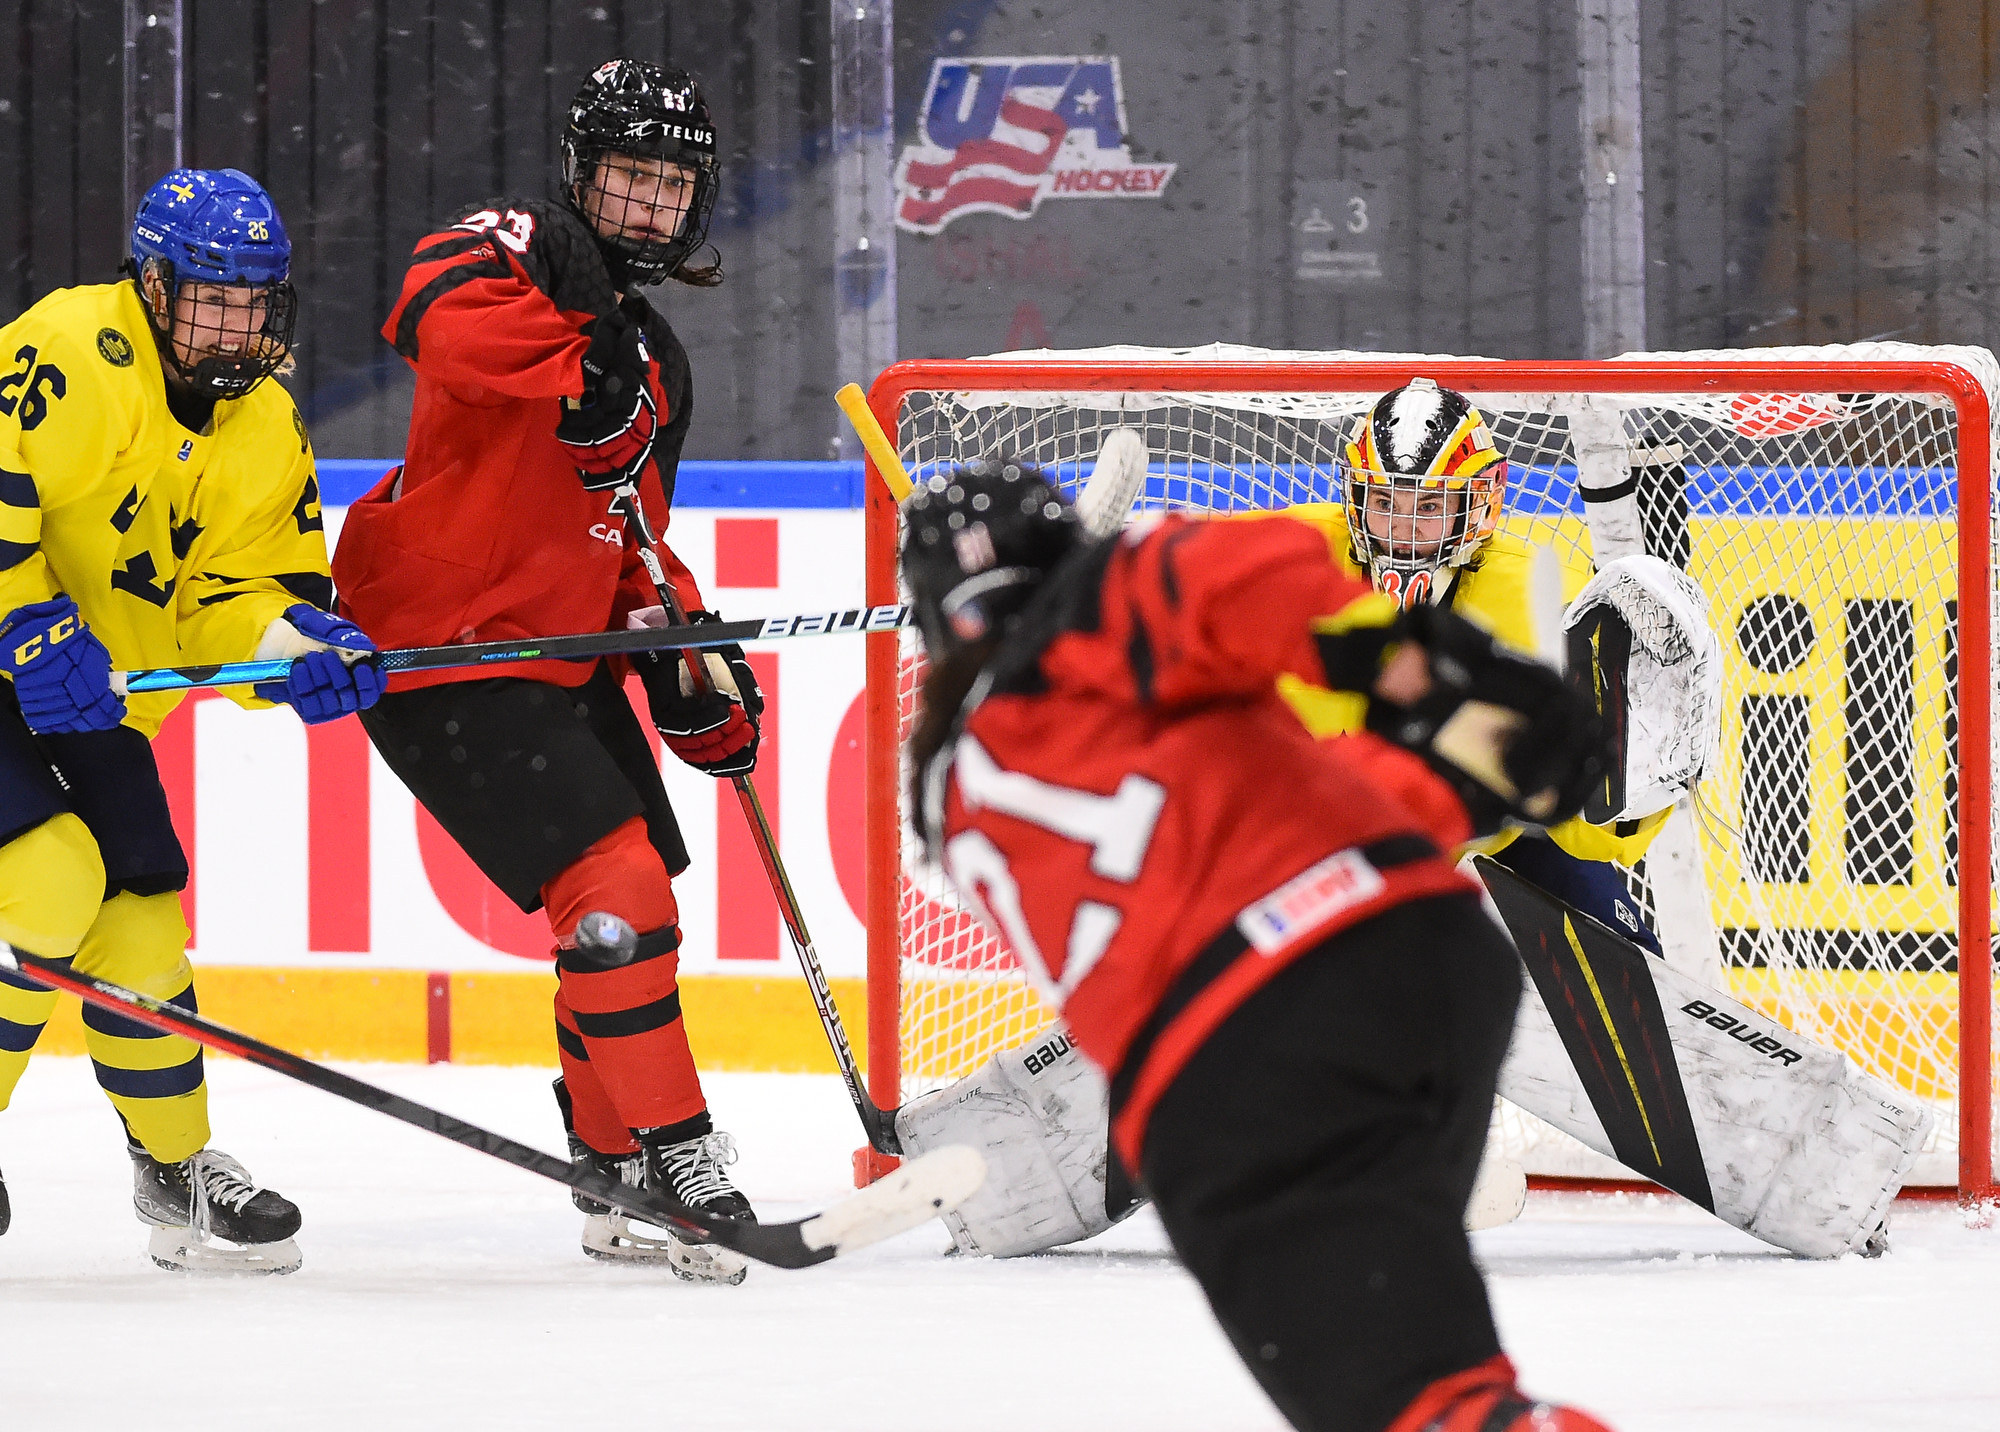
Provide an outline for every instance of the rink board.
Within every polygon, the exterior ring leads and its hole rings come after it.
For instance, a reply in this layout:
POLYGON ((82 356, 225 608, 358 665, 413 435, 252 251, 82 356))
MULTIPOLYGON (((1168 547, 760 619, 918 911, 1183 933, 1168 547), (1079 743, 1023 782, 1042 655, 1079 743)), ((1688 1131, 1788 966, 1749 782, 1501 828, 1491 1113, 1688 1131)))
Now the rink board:
MULTIPOLYGON (((477 873, 381 763, 354 721, 307 729, 280 713, 248 712, 207 691, 182 704, 157 743, 164 779, 196 871, 187 901, 204 1009, 261 1035, 323 1057, 549 1064, 549 937, 540 915, 522 915, 477 873)), ((771 704, 757 779, 822 959, 851 1024, 863 1020, 862 643, 850 637, 777 643, 753 655, 771 704)), ((690 1035, 706 1067, 758 1070, 827 1069, 827 1053, 730 789, 667 760, 662 769, 688 840, 693 864, 675 884, 684 935, 680 956, 690 1035)), ((739 618, 848 605, 862 601, 863 536, 858 464, 689 464, 667 536, 717 610, 739 618)), ((1908 1048, 1917 1082, 1949 1088, 1954 1021, 1946 974, 1833 978, 1824 995, 1829 1009, 1908 1048), (1910 982, 1915 1001, 1881 981, 1910 982)), ((1915 887, 1870 887, 1859 893, 1884 928, 1931 932, 1950 919, 1933 785, 1925 772, 1915 887)), ((343 508, 385 464, 323 465, 329 537, 337 540, 343 508)), ((1755 520, 1721 512, 1697 521, 1699 546, 1714 561, 1736 542, 1761 542, 1755 520)), ((1719 925, 1750 924, 1740 871, 1728 870, 1717 891, 1719 925)), ((1837 821, 1841 787, 1831 780, 1813 791, 1816 824, 1837 821)), ((79 1049, 73 1006, 51 1027, 45 1048, 79 1049)), ((1943 696, 1918 672, 1919 721, 1941 721, 1943 696)), ((1805 668, 1786 679, 1812 692, 1838 688, 1838 672, 1805 668)), ((1581 538, 1580 518, 1543 509, 1528 522, 1581 538)), ((1905 518, 1932 545, 1947 540, 1951 523, 1922 513, 1905 518)), ((1740 997, 1777 1017, 1752 970, 1741 975, 1740 997)), ((1769 570, 1771 592, 1811 585, 1807 571, 1769 570)), ((1804 884, 1841 880, 1837 862, 1816 861, 1804 884)), ((909 974, 948 986, 950 970, 909 974)), ((1718 623, 1730 651, 1731 610, 1718 623)), ((1943 620, 1926 603, 1924 631, 1943 620)), ((1815 726, 1831 738, 1836 710, 1815 726)), ((1883 582, 1906 593, 1885 565, 1883 582)))

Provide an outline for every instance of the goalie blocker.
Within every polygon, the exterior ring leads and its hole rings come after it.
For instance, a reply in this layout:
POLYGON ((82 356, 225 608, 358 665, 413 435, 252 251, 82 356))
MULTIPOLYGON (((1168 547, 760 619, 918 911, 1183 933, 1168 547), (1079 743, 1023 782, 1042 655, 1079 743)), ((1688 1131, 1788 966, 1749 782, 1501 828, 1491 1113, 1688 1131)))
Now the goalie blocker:
MULTIPOLYGON (((1527 967, 1527 988, 1498 1087, 1501 1096, 1767 1243, 1807 1258, 1879 1253, 1886 1245, 1886 1214, 1929 1133, 1932 1117, 1921 1102, 1856 1069, 1845 1056, 1813 1044, 1722 994, 1679 975, 1620 936, 1483 857, 1475 862, 1527 967)), ((976 1074, 911 1102, 896 1115, 904 1149, 916 1154, 958 1142, 979 1149, 991 1170, 985 1186, 942 1218, 962 1252, 1004 1257, 1040 1252, 1096 1235, 1136 1210, 1142 1199, 1110 1153, 1105 1082, 1072 1048, 1058 1024, 1022 1048, 1000 1054, 976 1074)), ((1521 1166, 1490 1148, 1465 1215, 1468 1230, 1494 1226, 1517 1216, 1526 1190, 1521 1166)))

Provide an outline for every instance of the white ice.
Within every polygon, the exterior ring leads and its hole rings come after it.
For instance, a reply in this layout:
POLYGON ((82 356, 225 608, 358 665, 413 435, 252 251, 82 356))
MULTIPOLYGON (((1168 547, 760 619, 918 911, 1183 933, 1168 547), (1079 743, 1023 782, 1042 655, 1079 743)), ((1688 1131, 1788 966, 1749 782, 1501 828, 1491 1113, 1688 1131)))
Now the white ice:
MULTIPOLYGON (((264 1432, 649 1428, 729 1432, 1270 1432, 1285 1425, 1241 1369, 1147 1214, 1080 1251, 1001 1264, 948 1258, 939 1225, 804 1273, 757 1268, 739 1289, 681 1285, 663 1271, 598 1266, 580 1256, 566 1192, 502 1164, 235 1061, 211 1061, 218 1144, 304 1208, 304 1269, 290 1278, 188 1280, 148 1264, 117 1125, 82 1060, 36 1059, 0 1125, 0 1158, 15 1205, 14 1228, 0 1243, 0 1427, 9 1432, 191 1429, 264 1432)), ((1814 1265, 1781 1257, 1686 1206, 1655 1199, 1536 1196, 1520 1223, 1478 1237, 1505 1338, 1530 1392, 1590 1407, 1621 1432, 1855 1432, 2000 1428, 2000 1230, 1970 1230, 1950 1207, 1900 1207, 1888 1257, 1814 1265)), ((797 1213, 843 1193, 857 1126, 836 1081, 814 1077, 737 1075, 708 1080, 715 1112, 743 1147, 738 1179, 767 1215, 797 1213)), ((364 1065, 358 1075, 557 1152, 561 1138, 543 1070, 364 1065)))

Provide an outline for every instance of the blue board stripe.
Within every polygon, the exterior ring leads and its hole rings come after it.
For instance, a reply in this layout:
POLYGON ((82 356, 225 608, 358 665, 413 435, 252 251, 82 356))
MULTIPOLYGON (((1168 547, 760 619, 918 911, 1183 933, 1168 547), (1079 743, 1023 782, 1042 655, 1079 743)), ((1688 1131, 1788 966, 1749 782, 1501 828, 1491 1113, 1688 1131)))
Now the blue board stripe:
MULTIPOLYGON (((674 501, 676 507, 703 508, 857 509, 864 504, 864 467, 859 461, 689 461, 680 464, 674 501)), ((355 501, 396 465, 397 459, 355 460, 321 459, 317 465, 323 504, 341 507, 355 501)))
MULTIPOLYGON (((1956 474, 1951 468, 1739 466, 1713 465, 1688 469, 1690 511, 1695 516, 1833 517, 1889 515, 1949 517, 1956 511, 1956 474)), ((865 472, 861 462, 690 461, 681 464, 674 505, 687 508, 853 510, 864 506, 865 472)), ((1304 464, 1248 464, 1172 463, 1155 465, 1146 488, 1150 506, 1190 501, 1218 510, 1246 510, 1284 501, 1338 500, 1332 467, 1304 464)), ((1513 466, 1506 505, 1524 515, 1583 515, 1573 465, 1546 469, 1513 466)), ((394 466, 394 459, 321 461, 318 466, 324 504, 341 507, 355 500, 394 466)), ((1072 491, 1090 469, 1073 461, 1049 468, 1051 475, 1072 491)), ((921 480, 932 470, 920 469, 912 475, 921 480)))

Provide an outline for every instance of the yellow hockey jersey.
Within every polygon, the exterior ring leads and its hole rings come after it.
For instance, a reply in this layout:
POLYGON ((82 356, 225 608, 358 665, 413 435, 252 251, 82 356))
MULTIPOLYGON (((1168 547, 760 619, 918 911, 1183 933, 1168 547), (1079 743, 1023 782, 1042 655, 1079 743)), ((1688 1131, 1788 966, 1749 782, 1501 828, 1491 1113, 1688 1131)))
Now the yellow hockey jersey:
MULTIPOLYGON (((298 602, 329 605, 331 587, 313 454, 292 398, 279 383, 267 380, 240 399, 217 403, 206 432, 188 431, 168 409, 160 358, 138 294, 130 282, 58 290, 0 330, 0 619, 22 605, 68 593, 121 670, 249 659, 272 621, 298 602)), ((128 697, 126 723, 151 737, 184 693, 158 692, 128 697)), ((241 686, 227 693, 246 707, 269 705, 241 686)))
MULTIPOLYGON (((1494 534, 1471 566, 1461 569, 1449 595, 1449 608, 1491 633, 1500 643, 1525 652, 1538 649, 1531 595, 1533 545, 1504 530, 1494 534)), ((1666 820, 1667 811, 1639 820, 1598 827, 1576 816, 1548 832, 1562 850, 1580 859, 1636 863, 1666 820)), ((1325 689, 1288 676, 1280 679, 1280 693, 1316 737, 1359 729, 1363 713, 1362 698, 1325 689)), ((1310 524, 1323 533, 1335 562, 1347 573, 1366 578, 1354 560, 1344 507, 1338 504, 1305 504, 1286 509, 1281 514, 1310 524)), ((1573 550, 1557 548, 1565 603, 1574 599, 1593 574, 1588 562, 1573 550)), ((1515 832, 1476 843, 1476 848, 1495 852, 1515 838, 1515 832)))

